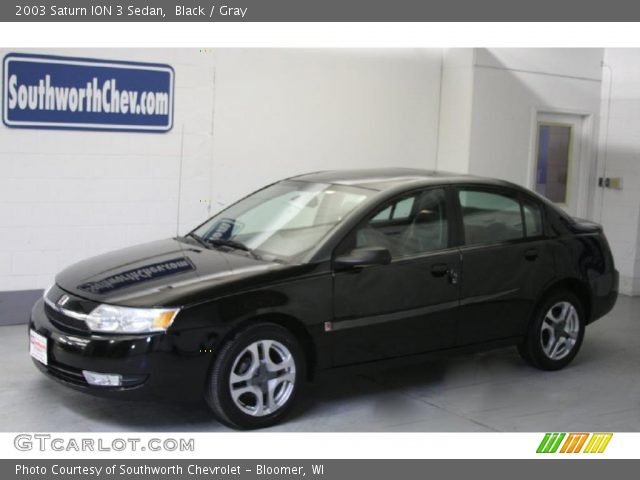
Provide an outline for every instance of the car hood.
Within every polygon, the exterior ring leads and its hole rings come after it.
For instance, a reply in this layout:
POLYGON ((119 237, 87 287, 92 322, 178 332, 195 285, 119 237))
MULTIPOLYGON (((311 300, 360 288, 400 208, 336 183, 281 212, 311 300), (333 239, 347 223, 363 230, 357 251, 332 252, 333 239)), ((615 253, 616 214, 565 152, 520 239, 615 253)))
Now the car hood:
POLYGON ((243 252, 226 253, 220 250, 208 249, 177 239, 167 239, 134 246, 93 257, 70 266, 56 276, 56 284, 65 291, 96 302, 136 307, 179 306, 194 303, 210 298, 216 288, 251 278, 260 278, 274 270, 280 270, 287 267, 280 264, 256 260, 243 252))

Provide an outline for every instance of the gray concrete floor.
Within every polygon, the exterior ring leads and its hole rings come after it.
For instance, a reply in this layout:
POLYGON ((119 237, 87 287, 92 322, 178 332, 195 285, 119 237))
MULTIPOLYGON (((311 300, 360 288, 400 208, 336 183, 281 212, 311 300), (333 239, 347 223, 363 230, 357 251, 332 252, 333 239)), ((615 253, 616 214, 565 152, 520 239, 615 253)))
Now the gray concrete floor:
MULTIPOLYGON (((513 347, 477 354, 459 355, 407 367, 381 370, 375 373, 331 376, 308 386, 298 408, 288 422, 273 428, 274 431, 640 431, 640 299, 621 296, 613 312, 588 328, 581 352, 569 367, 559 372, 542 372, 525 365, 513 347)), ((204 405, 181 405, 118 401, 96 398, 66 388, 46 378, 34 368, 27 353, 25 326, 0 326, 0 347, 2 354, 0 393, 0 431, 217 431, 226 429, 214 420, 204 405)))

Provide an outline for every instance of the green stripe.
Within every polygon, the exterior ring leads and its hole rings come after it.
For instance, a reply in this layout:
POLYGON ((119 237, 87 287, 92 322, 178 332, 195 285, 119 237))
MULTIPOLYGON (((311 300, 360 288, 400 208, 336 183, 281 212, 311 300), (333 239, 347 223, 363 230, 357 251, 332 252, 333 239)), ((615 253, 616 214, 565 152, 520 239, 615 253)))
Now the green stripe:
POLYGON ((566 434, 567 433, 560 433, 555 444, 553 446, 550 452, 551 453, 556 453, 556 452, 560 445, 566 434))
POLYGON ((546 433, 542 441, 536 451, 536 453, 542 453, 546 444, 548 440, 551 435, 550 433, 546 433))
POLYGON ((542 453, 550 453, 550 450, 554 443, 558 435, 557 433, 553 433, 550 438, 545 447, 542 453))

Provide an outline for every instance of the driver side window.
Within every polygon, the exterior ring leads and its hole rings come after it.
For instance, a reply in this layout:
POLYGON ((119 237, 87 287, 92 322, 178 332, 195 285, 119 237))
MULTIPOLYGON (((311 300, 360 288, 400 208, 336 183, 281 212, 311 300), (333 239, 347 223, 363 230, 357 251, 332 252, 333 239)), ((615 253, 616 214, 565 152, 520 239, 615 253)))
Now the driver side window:
POLYGON ((435 188, 394 199, 383 205, 371 216, 351 233, 345 240, 339 249, 340 253, 346 253, 356 248, 381 247, 388 249, 394 259, 447 248, 448 244, 448 222, 446 214, 446 202, 445 189, 435 188))

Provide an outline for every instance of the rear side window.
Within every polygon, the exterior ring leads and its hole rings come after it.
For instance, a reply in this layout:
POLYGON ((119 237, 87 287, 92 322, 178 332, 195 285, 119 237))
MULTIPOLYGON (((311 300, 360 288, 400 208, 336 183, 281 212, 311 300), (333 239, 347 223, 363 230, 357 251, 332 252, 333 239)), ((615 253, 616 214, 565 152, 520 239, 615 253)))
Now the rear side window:
POLYGON ((494 244, 524 238, 525 234, 520 205, 519 201, 514 197, 494 192, 469 189, 461 189, 458 194, 461 207, 465 236, 465 244, 469 245, 484 244, 494 244))

